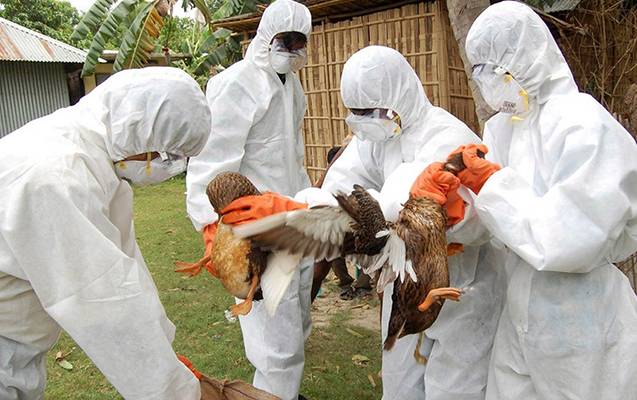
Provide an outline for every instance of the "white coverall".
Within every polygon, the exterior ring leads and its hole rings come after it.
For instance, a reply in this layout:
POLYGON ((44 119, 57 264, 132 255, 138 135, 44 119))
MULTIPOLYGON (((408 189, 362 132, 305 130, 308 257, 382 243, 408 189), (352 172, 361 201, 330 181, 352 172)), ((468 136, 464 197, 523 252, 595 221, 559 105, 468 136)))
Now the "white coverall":
MULTIPOLYGON (((270 65, 268 55, 270 43, 276 34, 291 31, 300 32, 309 37, 311 29, 311 14, 305 6, 290 0, 277 0, 267 7, 261 19, 256 36, 249 45, 245 58, 211 79, 207 87, 208 103, 213 113, 211 134, 207 143, 200 155, 190 160, 187 173, 187 205, 188 213, 196 229, 200 230, 218 220, 205 192, 208 183, 219 173, 230 171, 239 172, 251 180, 259 190, 276 192, 292 197, 300 190, 310 186, 309 178, 304 168, 304 142, 301 129, 306 106, 305 96, 299 80, 295 73, 286 73, 284 84, 270 65)), ((304 262, 293 278, 273 318, 268 315, 261 301, 255 302, 250 314, 240 317, 246 355, 256 370, 253 382, 254 386, 288 400, 297 398, 304 367, 304 341, 309 336, 311 324, 309 312, 312 272, 311 263, 304 262)))
MULTIPOLYGON (((484 140, 490 151, 486 156, 504 167, 489 178, 474 201, 478 216, 493 236, 507 247, 503 257, 509 279, 507 296, 495 339, 487 389, 487 400, 513 399, 637 399, 637 299, 624 275, 610 263, 622 260, 637 250, 637 147, 628 133, 600 104, 587 94, 579 93, 569 67, 544 22, 526 5, 507 1, 491 6, 478 17, 468 33, 466 45, 468 58, 473 65, 486 64, 498 66, 509 72, 529 94, 529 111, 513 118, 511 114, 498 113, 486 123, 484 140)), ((479 87, 484 92, 495 88, 479 87)))
POLYGON ((31 122, 0 140, 0 327, 0 400, 34 400, 43 398, 46 380, 46 355, 63 328, 85 352, 125 399, 199 400, 200 396, 199 381, 177 358, 171 345, 176 329, 166 315, 155 286, 135 240, 131 186, 116 175, 114 161, 150 151, 163 151, 183 156, 193 156, 202 149, 209 133, 209 112, 204 96, 196 82, 181 70, 163 67, 118 72, 75 105, 31 122))
MULTIPOLYGON (((444 161, 449 153, 459 145, 479 142, 479 138, 465 125, 448 112, 432 105, 428 100, 418 77, 404 57, 394 50, 379 46, 370 46, 354 54, 345 65, 341 81, 341 93, 345 106, 351 109, 386 108, 395 111, 401 118, 402 132, 398 137, 381 142, 363 141, 356 136, 327 173, 323 188, 331 192, 351 192, 353 184, 360 184, 378 197, 387 219, 395 221, 402 204, 408 199, 410 187, 420 173, 432 162, 444 161)), ((432 349, 427 366, 417 364, 413 356, 419 335, 410 335, 398 340, 391 351, 383 351, 382 377, 383 381, 383 400, 425 399, 425 389, 428 399, 480 399, 484 397, 489 356, 502 301, 503 284, 487 250, 477 246, 465 246, 464 253, 451 257, 449 266, 451 286, 467 289, 459 303, 446 302, 435 324, 427 330, 427 336, 432 339, 423 345, 423 349, 432 349)), ((463 222, 449 232, 451 242, 477 241, 483 231, 472 229, 461 238, 463 222)), ((390 311, 392 286, 387 286, 383 296, 382 339, 386 337, 390 311)))

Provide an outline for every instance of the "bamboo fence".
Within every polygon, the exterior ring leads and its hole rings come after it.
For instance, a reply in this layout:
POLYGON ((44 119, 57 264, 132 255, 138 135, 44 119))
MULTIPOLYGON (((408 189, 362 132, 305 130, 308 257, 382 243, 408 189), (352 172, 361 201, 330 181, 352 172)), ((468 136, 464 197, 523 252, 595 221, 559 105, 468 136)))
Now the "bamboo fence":
MULTIPOLYGON (((304 123, 306 167, 312 181, 318 180, 324 172, 327 162, 327 153, 331 147, 341 144, 349 132, 344 120, 348 113, 340 98, 340 79, 344 64, 353 53, 368 45, 382 45, 396 49, 404 55, 418 75, 431 102, 450 111, 478 133, 479 127, 471 93, 455 39, 449 23, 445 2, 440 0, 405 5, 387 10, 354 17, 336 22, 331 22, 327 19, 316 21, 308 45, 308 65, 300 71, 299 77, 307 95, 308 108, 304 123)), ((250 41, 243 41, 244 49, 250 41)))

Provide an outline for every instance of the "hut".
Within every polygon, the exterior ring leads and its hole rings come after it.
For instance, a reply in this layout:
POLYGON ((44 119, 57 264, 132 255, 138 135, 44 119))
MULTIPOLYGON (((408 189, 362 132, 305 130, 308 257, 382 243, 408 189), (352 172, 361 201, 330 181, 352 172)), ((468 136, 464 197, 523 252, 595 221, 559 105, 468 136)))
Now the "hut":
MULTIPOLYGON (((340 97, 340 78, 344 63, 356 51, 369 45, 382 45, 394 48, 404 55, 418 74, 426 92, 433 104, 446 108, 477 132, 479 128, 473 100, 463 65, 449 21, 445 1, 327 0, 301 0, 311 11, 313 18, 313 31, 308 44, 308 64, 299 74, 309 102, 304 124, 306 152, 306 167, 313 182, 325 171, 327 151, 333 146, 339 145, 349 133, 344 120, 347 114, 340 97)), ((261 16, 261 11, 217 21, 214 26, 228 28, 241 36, 244 50, 254 35, 261 16)))
POLYGON ((2 18, 0 18, 0 138, 32 120, 51 113, 60 108, 68 106, 79 100, 83 92, 78 76, 87 53, 81 50, 2 18))

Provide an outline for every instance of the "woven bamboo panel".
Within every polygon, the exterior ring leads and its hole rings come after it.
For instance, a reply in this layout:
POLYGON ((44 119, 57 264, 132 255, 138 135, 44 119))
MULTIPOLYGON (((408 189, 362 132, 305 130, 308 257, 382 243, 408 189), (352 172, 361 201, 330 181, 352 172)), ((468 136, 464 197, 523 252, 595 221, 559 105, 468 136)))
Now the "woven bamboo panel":
MULTIPOLYGON (((340 79, 344 64, 353 53, 369 45, 382 45, 396 49, 404 55, 419 76, 429 99, 434 104, 445 108, 461 119, 477 132, 479 128, 470 91, 454 37, 449 24, 445 2, 439 0, 411 4, 337 22, 322 22, 315 24, 308 45, 308 65, 298 74, 307 96, 308 108, 304 124, 306 151, 306 167, 313 183, 321 177, 327 163, 326 155, 330 148, 341 143, 349 133, 344 120, 348 113, 340 98, 340 79)), ((245 49, 249 41, 245 39, 242 43, 245 49)))

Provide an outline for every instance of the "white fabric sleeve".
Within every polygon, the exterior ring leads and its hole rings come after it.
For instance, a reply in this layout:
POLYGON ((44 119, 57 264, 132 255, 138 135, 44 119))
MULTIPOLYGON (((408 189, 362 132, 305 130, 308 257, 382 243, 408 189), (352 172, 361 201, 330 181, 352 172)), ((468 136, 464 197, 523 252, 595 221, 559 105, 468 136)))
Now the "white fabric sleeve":
POLYGON ((212 113, 211 128, 211 133, 205 146, 199 155, 190 159, 188 166, 186 179, 187 191, 187 212, 192 221, 195 228, 200 232, 206 225, 216 222, 217 216, 212 207, 206 194, 206 187, 214 177, 222 172, 238 172, 245 153, 245 145, 259 107, 259 101, 238 82, 221 83, 225 86, 218 90, 213 90, 214 80, 211 80, 207 92, 207 99, 212 113))
MULTIPOLYGON (((586 126, 558 123, 558 129, 551 132, 551 137, 564 139, 553 145, 561 150, 554 155, 549 145, 545 150, 545 157, 555 157, 556 161, 550 170, 551 175, 546 192, 540 193, 513 168, 507 167, 492 175, 482 189, 476 200, 476 208, 481 219, 494 236, 508 246, 537 270, 579 273, 588 272, 610 256, 620 235, 624 234, 627 223, 634 222, 637 208, 637 169, 635 165, 635 144, 627 138, 618 138, 618 132, 607 131, 601 123, 586 126)), ((635 251, 635 238, 631 239, 629 252, 635 251)))
POLYGON ((361 159, 361 155, 359 152, 358 139, 354 136, 341 155, 332 165, 328 171, 323 182, 322 189, 326 190, 332 193, 342 192, 348 194, 352 192, 354 183, 360 185, 366 189, 373 189, 380 190, 382 184, 375 181, 366 169, 361 159))
POLYGON ((75 175, 75 170, 64 170, 36 176, 27 183, 24 196, 11 205, 13 209, 4 223, 15 224, 15 229, 4 238, 8 244, 46 312, 74 339, 124 398, 128 399, 195 400, 200 398, 199 383, 192 374, 176 357, 171 344, 174 337, 174 327, 166 315, 151 277, 141 257, 131 258, 122 251, 122 237, 127 237, 109 219, 98 193, 91 192, 89 187, 99 188, 99 184, 87 182, 86 173, 75 175))
POLYGON ((471 190, 461 185, 457 193, 462 197, 465 202, 465 212, 463 220, 447 229, 447 241, 450 243, 460 243, 467 246, 479 246, 489 241, 492 236, 486 227, 481 221, 475 207, 475 200, 476 196, 471 190))
POLYGON ((299 192, 295 195, 294 200, 303 203, 307 203, 310 208, 317 206, 338 206, 338 203, 335 198, 333 194, 325 190, 320 188, 310 187, 299 192))

